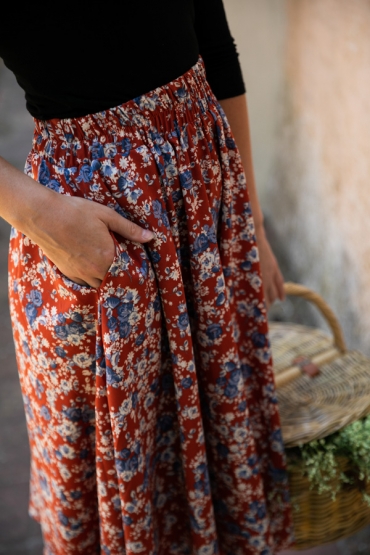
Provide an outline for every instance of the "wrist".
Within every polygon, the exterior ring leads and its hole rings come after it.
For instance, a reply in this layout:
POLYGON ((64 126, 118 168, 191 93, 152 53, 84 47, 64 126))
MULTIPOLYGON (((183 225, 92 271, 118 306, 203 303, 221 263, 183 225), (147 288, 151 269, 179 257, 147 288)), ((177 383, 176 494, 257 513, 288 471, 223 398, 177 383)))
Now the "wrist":
POLYGON ((35 181, 31 184, 23 191, 23 202, 13 211, 11 225, 18 229, 23 233, 33 239, 42 228, 44 220, 50 218, 50 214, 55 212, 52 206, 58 199, 58 194, 35 181))
POLYGON ((0 216, 4 219, 12 226, 28 236, 37 225, 37 222, 41 217, 42 212, 48 214, 50 202, 58 195, 17 169, 0 157, 0 216))

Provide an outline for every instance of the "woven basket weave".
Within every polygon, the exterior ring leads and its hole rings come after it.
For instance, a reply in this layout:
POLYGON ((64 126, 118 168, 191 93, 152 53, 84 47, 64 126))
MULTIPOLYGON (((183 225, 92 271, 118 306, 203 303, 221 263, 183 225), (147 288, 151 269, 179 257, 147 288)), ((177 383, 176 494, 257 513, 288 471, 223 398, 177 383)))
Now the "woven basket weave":
MULTIPOLYGON (((329 323, 333 337, 318 329, 290 323, 270 322, 270 333, 275 375, 284 442, 286 447, 291 447, 325 437, 335 432, 370 413, 370 360, 357 351, 347 351, 339 323, 332 311, 321 297, 304 286, 286 282, 285 287, 286 294, 300 296, 315 304, 329 323), (303 370, 317 366, 321 372, 313 378, 303 370)), ((370 508, 363 501, 361 488, 355 484, 342 486, 334 502, 330 493, 322 493, 312 490, 301 462, 290 460, 288 451, 288 466, 296 542, 295 549, 306 549, 341 539, 354 533, 370 522, 370 508)), ((339 461, 341 470, 349 470, 349 461, 343 458, 339 461)), ((364 487, 370 495, 370 483, 364 487)))

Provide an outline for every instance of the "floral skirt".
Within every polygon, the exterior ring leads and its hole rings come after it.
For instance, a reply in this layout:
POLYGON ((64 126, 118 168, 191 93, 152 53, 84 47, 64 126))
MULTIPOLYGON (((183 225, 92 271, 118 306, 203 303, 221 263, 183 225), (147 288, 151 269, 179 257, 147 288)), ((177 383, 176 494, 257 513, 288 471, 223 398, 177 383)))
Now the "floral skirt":
POLYGON ((275 392, 265 304, 252 214, 241 160, 227 120, 207 82, 201 57, 195 66, 171 83, 109 110, 74 119, 36 120, 33 146, 26 163, 27 174, 58 193, 78 196, 107 206, 155 233, 155 239, 143 245, 112 234, 117 253, 100 287, 81 286, 68 279, 29 238, 12 228, 9 273, 11 315, 31 451, 31 468, 29 514, 41 523, 46 555, 104 554, 109 555, 270 555, 292 543, 292 533, 287 474, 275 392))

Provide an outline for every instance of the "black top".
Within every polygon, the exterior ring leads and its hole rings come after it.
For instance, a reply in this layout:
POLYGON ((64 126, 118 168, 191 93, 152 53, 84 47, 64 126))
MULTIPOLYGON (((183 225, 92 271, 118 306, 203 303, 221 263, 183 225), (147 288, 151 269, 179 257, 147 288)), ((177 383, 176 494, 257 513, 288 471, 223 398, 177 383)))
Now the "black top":
POLYGON ((11 2, 3 9, 0 36, 0 55, 26 93, 27 108, 31 115, 39 119, 78 117, 113 107, 171 81, 184 73, 196 63, 200 53, 204 59, 208 81, 219 100, 245 93, 237 51, 228 27, 222 0, 131 0, 131 2, 118 2, 57 4, 26 2, 21 9, 18 2, 11 2))

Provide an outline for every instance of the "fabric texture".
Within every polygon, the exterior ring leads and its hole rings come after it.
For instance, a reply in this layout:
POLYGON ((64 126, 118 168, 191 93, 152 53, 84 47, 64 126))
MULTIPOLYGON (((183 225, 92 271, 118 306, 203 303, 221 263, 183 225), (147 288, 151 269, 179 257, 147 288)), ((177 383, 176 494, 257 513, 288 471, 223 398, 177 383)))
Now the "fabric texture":
POLYGON ((119 105, 168 82, 182 74, 197 62, 199 54, 204 58, 208 80, 217 98, 221 99, 240 95, 245 92, 244 84, 235 43, 229 29, 222 0, 132 0, 128 2, 106 3, 101 13, 82 2, 74 2, 73 14, 68 10, 58 10, 57 23, 62 32, 61 38, 51 36, 56 23, 55 16, 47 3, 26 3, 20 11, 18 3, 8 3, 3 12, 3 23, 0 35, 0 55, 9 69, 14 73, 20 86, 24 89, 29 112, 38 119, 67 118, 82 116, 119 105), (36 27, 44 32, 35 33, 36 27))
POLYGON ((292 543, 292 534, 287 475, 275 392, 265 304, 254 227, 243 168, 227 119, 206 81, 202 59, 178 79, 113 109, 76 119, 36 121, 34 143, 26 164, 27 174, 60 194, 75 195, 106 205, 155 233, 155 240, 143 245, 112 234, 117 253, 100 288, 81 286, 67 279, 31 240, 13 228, 11 236, 9 264, 9 286, 12 322, 31 449, 30 515, 41 523, 45 544, 44 555, 104 554, 109 555, 270 555, 292 543))

